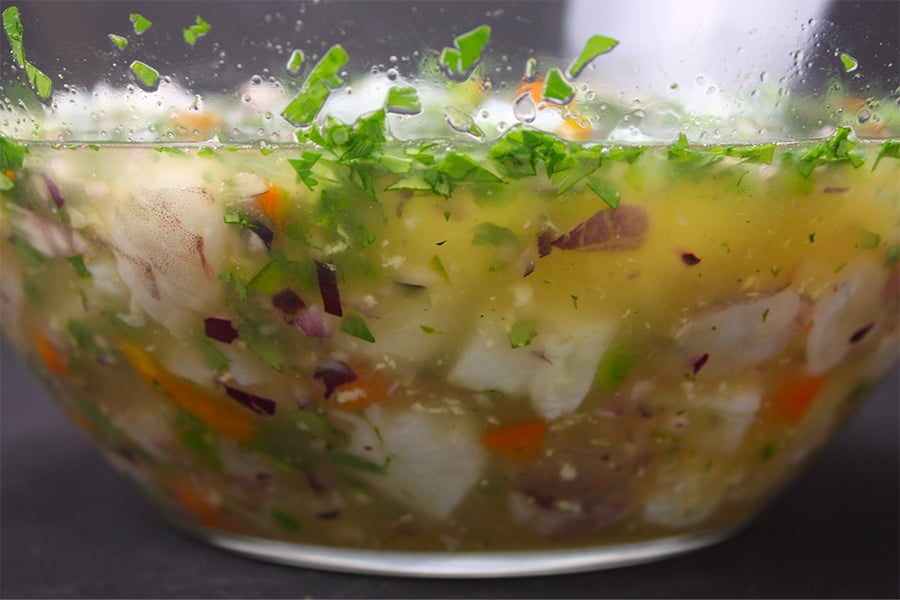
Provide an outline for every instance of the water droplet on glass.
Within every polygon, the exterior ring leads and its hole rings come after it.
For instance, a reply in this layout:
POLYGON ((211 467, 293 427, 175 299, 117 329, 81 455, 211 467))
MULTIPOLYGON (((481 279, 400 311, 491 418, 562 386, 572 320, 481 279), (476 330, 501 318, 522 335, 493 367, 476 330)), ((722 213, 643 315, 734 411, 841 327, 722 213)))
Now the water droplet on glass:
POLYGON ((514 115, 518 121, 525 123, 529 123, 535 120, 537 112, 537 108, 529 92, 525 92, 515 99, 513 105, 513 109, 514 115))
POLYGON ((389 80, 394 81, 398 78, 399 74, 397 70, 393 68, 391 68, 387 70, 386 74, 389 80))
POLYGON ((484 133, 474 123, 471 117, 468 113, 456 108, 450 107, 444 110, 444 114, 446 121, 451 128, 458 132, 468 134, 480 139, 484 137, 484 133))
POLYGON ((262 82, 262 78, 258 75, 253 75, 250 80, 252 86, 253 85, 260 85, 262 82))
POLYGON ((870 119, 871 115, 867 109, 861 109, 857 114, 857 119, 860 124, 866 123, 870 119))

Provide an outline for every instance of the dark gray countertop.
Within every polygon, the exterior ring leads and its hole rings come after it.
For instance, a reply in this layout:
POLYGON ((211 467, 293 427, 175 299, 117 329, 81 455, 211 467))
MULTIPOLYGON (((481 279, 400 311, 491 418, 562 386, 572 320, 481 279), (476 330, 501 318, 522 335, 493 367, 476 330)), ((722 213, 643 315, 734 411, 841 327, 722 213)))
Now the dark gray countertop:
POLYGON ((900 468, 898 378, 896 373, 788 491, 744 533, 719 545, 662 562, 602 572, 550 577, 491 580, 421 580, 348 575, 276 566, 245 559, 196 543, 168 527, 126 481, 120 478, 96 454, 33 378, 23 373, 7 344, 3 343, 0 380, 0 598, 111 597, 367 597, 769 597, 900 597, 900 468))

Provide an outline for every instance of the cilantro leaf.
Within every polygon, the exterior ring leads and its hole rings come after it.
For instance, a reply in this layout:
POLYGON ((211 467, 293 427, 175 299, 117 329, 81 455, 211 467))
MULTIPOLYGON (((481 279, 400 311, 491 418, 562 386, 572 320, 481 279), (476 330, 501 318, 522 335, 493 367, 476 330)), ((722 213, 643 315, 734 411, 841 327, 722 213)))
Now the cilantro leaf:
POLYGON ((120 50, 124 50, 128 44, 128 40, 124 37, 115 34, 109 33, 108 37, 113 44, 120 50))
POLYGON ((534 320, 522 320, 516 322, 512 327, 508 334, 510 345, 513 349, 530 345, 531 341, 538 335, 536 329, 536 324, 534 320))
POLYGON ((186 43, 191 45, 195 45, 198 39, 208 33, 210 29, 210 24, 197 15, 195 24, 183 30, 183 37, 186 43))
POLYGON ((330 92, 329 84, 333 87, 338 87, 343 83, 338 74, 340 70, 348 61, 349 57, 341 45, 333 45, 313 68, 300 91, 281 113, 284 118, 296 126, 308 126, 315 119, 325 102, 330 92))
POLYGON ((300 159, 286 159, 306 186, 312 191, 319 182, 313 175, 312 168, 321 157, 321 153, 313 151, 302 151, 300 159))
POLYGON ((291 54, 286 65, 286 69, 290 75, 295 76, 298 74, 305 60, 305 56, 301 49, 294 49, 291 54))
POLYGON ((489 41, 491 30, 489 26, 483 25, 455 38, 454 42, 455 48, 444 47, 438 59, 440 65, 450 79, 463 80, 468 77, 471 70, 480 59, 482 51, 489 41))
POLYGON ((144 90, 151 91, 157 87, 159 76, 159 72, 152 67, 141 61, 133 61, 130 66, 130 69, 142 85, 144 90))
POLYGON ((600 166, 602 158, 598 151, 590 150, 576 150, 568 156, 551 178, 551 183, 557 186, 557 195, 561 195, 570 189, 577 183, 597 170, 600 166))
POLYGON ((593 177, 588 180, 587 185, 593 192, 611 208, 616 210, 620 202, 621 194, 613 184, 603 179, 597 177, 593 177))
POLYGON ((409 86, 395 86, 389 89, 385 105, 386 112, 403 115, 413 115, 421 113, 422 109, 417 90, 413 87, 409 86))
POLYGON ((851 72, 855 71, 858 67, 858 61, 853 57, 845 53, 840 53, 840 60, 844 68, 845 72, 851 72))
POLYGON ((16 63, 25 69, 28 82, 42 100, 47 100, 52 92, 52 81, 48 76, 26 60, 23 43, 23 28, 18 7, 12 6, 2 12, 3 26, 10 44, 10 48, 16 63))
POLYGON ((838 126, 833 136, 828 140, 810 150, 800 157, 798 169, 803 178, 807 178, 818 165, 828 162, 849 162, 856 169, 863 164, 864 160, 861 156, 851 153, 858 143, 848 138, 852 131, 849 127, 838 126))
POLYGON ((430 260, 428 264, 446 283, 450 284, 451 282, 449 275, 446 270, 444 266, 442 261, 438 255, 434 255, 430 260))
POLYGON ((487 183, 495 183, 502 182, 502 179, 482 166, 477 161, 466 155, 455 152, 449 152, 444 159, 439 162, 435 165, 435 171, 445 176, 450 180, 456 182, 487 183))
POLYGON ((0 171, 5 171, 9 170, 16 171, 22 167, 24 158, 28 151, 26 147, 15 143, 0 135, 0 171))
POLYGON ((514 245, 520 242, 513 231, 505 227, 499 226, 489 222, 483 222, 476 226, 474 235, 471 244, 495 247, 514 245))
POLYGON ((897 159, 900 158, 900 141, 887 140, 884 143, 872 167, 873 172, 882 158, 893 158, 897 159))
POLYGON ((343 318, 341 326, 341 330, 348 334, 368 342, 374 343, 375 339, 362 318, 354 315, 348 315, 343 318))
POLYGON ((593 35, 586 43, 581 53, 569 67, 567 72, 568 76, 572 78, 577 77, 580 73, 593 59, 602 54, 609 52, 619 44, 618 40, 598 35, 593 35))
POLYGON ((542 99, 552 104, 560 106, 564 106, 570 103, 574 96, 575 92, 574 88, 568 83, 561 72, 558 68, 552 68, 548 73, 545 80, 541 95, 542 99))
POLYGON ((143 34, 152 24, 150 20, 140 14, 136 13, 131 13, 129 17, 130 20, 133 25, 134 32, 139 35, 143 34))

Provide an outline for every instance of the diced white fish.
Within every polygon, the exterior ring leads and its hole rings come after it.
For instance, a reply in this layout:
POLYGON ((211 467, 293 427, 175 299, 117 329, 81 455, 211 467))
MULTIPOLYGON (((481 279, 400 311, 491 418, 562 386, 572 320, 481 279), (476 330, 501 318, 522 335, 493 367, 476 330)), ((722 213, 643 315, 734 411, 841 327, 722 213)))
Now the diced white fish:
POLYGON ((220 209, 205 190, 198 188, 138 188, 130 197, 116 206, 110 219, 110 241, 117 258, 119 273, 145 311, 154 319, 179 335, 197 312, 208 311, 220 293, 221 285, 217 277, 227 253, 224 246, 226 231, 220 213, 220 209))
POLYGON ((797 293, 789 288, 770 296, 748 302, 715 309, 701 316, 682 327, 675 335, 676 343, 683 353, 692 359, 706 355, 707 359, 702 366, 702 374, 718 374, 750 368, 778 355, 787 345, 791 337, 793 326, 801 307, 801 300, 797 293))
POLYGON ((644 518, 648 522, 675 529, 697 525, 710 516, 722 501, 726 483, 721 475, 714 470, 707 471, 688 462, 659 473, 657 485, 644 503, 644 518))
POLYGON ((466 345, 448 376, 448 380, 451 384, 478 391, 497 390, 510 395, 518 395, 527 392, 534 369, 541 359, 534 355, 534 350, 531 346, 515 348, 511 347, 506 332, 499 328, 489 324, 482 325, 466 345))
POLYGON ((90 254, 90 248, 83 238, 76 232, 70 230, 61 224, 14 205, 9 205, 8 208, 13 214, 10 219, 17 234, 23 237, 36 250, 46 257, 66 257, 78 254, 90 254))
MULTIPOLYGON (((888 276, 888 271, 878 264, 866 263, 843 271, 848 272, 843 279, 815 303, 811 317, 812 324, 807 337, 806 350, 807 371, 813 375, 824 374, 840 362, 850 350, 852 345, 864 341, 861 339, 854 341, 855 334, 868 326, 877 327, 883 303, 881 293, 888 276)), ((873 330, 864 334, 873 337, 873 330)))
POLYGON ((692 416, 702 415, 698 422, 705 424, 711 422, 715 424, 710 430, 703 429, 694 433, 698 446, 704 449, 732 455, 742 443, 747 430, 752 423, 762 402, 763 388, 758 382, 739 383, 735 384, 723 381, 715 390, 692 395, 689 400, 692 416))
POLYGON ((355 455, 373 463, 386 465, 385 473, 365 476, 367 483, 407 505, 413 507, 434 518, 446 518, 465 497, 480 478, 486 459, 477 429, 468 416, 437 414, 409 410, 397 411, 374 405, 365 410, 365 419, 343 412, 335 420, 349 424, 351 442, 348 450, 355 455))

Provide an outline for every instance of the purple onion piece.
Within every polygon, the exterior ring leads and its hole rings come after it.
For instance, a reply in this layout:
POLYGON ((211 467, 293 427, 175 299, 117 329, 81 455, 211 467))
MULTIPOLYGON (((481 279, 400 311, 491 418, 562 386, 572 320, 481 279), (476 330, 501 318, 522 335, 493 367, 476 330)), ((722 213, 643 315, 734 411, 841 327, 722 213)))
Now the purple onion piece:
POLYGON ((289 288, 285 289, 275 294, 272 299, 273 306, 274 306, 283 313, 290 316, 294 315, 306 305, 297 293, 289 288))
POLYGON ((681 255, 681 259, 684 264, 688 266, 693 266, 701 262, 701 259, 694 254, 690 252, 682 252, 681 255))
POLYGON ((707 362, 709 358, 709 353, 705 353, 696 357, 692 361, 693 374, 697 375, 702 368, 707 362))
POLYGON ((296 323, 297 327, 301 329, 305 334, 311 337, 316 337, 324 339, 329 339, 333 336, 334 330, 334 325, 330 316, 324 313, 318 305, 312 305, 301 314, 296 323))
POLYGON ((46 174, 42 174, 43 179, 48 189, 48 191, 55 204, 58 209, 60 209, 64 206, 65 202, 60 192, 58 187, 46 174))
POLYGON ((242 390, 225 385, 226 393, 231 397, 249 409, 257 413, 267 415, 275 415, 277 403, 273 400, 252 394, 242 390))
POLYGON ((562 250, 617 251, 636 249, 643 244, 649 225, 647 214, 641 207, 621 205, 616 209, 606 209, 599 211, 578 225, 568 233, 562 235, 552 241, 551 245, 562 250))
POLYGON ((848 187, 828 186, 823 189, 823 193, 829 194, 842 193, 846 192, 851 189, 848 187))
POLYGON ((855 331, 849 339, 850 343, 857 343, 861 341, 871 330, 874 327, 875 323, 873 322, 862 327, 855 331))
POLYGON ((230 345, 234 340, 238 338, 238 331, 235 329, 230 320, 213 317, 204 318, 204 328, 206 336, 216 340, 230 345))
POLYGON ((537 241, 538 257, 545 257, 551 253, 554 239, 557 237, 552 230, 545 228, 538 233, 537 241))
POLYGON ((272 230, 263 224, 256 221, 251 221, 247 227, 262 240, 267 249, 271 249, 274 238, 274 234, 272 230))
POLYGON ((316 367, 313 376, 314 378, 322 381, 325 386, 325 398, 329 398, 338 386, 351 382, 357 379, 355 372, 345 362, 334 360, 330 360, 322 363, 316 367))
POLYGON ((336 267, 332 264, 315 261, 317 273, 318 284, 323 302, 325 312, 337 316, 343 316, 342 307, 337 282, 336 267))

